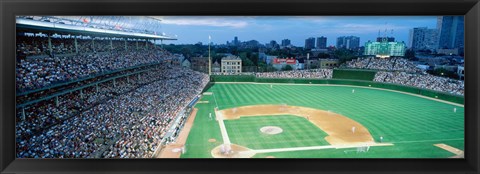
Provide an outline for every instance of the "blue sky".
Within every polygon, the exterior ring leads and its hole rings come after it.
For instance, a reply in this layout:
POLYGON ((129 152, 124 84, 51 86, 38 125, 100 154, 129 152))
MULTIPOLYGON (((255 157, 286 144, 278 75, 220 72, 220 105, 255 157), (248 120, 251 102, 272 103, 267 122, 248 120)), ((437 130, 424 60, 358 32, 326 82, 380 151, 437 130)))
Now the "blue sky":
POLYGON ((208 43, 208 36, 211 35, 213 44, 224 44, 237 36, 240 41, 256 40, 263 44, 275 39, 279 44, 282 39, 290 39, 292 44, 296 46, 304 46, 305 40, 309 37, 318 37, 323 36, 327 37, 327 45, 334 45, 337 37, 350 35, 359 36, 362 45, 369 40, 375 40, 380 29, 382 35, 387 28, 387 36, 392 36, 392 32, 397 41, 404 41, 408 43, 409 28, 420 27, 436 28, 436 16, 330 16, 163 16, 159 17, 162 21, 161 30, 167 35, 177 37, 178 41, 166 41, 165 44, 193 44, 199 42, 208 43))

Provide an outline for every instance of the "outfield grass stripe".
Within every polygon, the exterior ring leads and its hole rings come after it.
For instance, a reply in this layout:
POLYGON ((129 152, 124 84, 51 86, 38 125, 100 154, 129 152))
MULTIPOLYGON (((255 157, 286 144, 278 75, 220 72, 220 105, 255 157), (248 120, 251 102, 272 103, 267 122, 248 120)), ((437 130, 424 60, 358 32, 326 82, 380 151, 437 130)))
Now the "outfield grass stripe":
MULTIPOLYGON (((410 95, 389 91, 348 86, 316 86, 281 84, 274 84, 272 89, 268 84, 216 84, 208 91, 213 91, 217 96, 218 103, 221 109, 243 105, 268 104, 275 104, 286 103, 294 105, 327 110, 346 116, 357 121, 368 128, 374 139, 378 142, 380 136, 384 136, 384 141, 403 142, 391 147, 376 147, 376 155, 359 155, 363 157, 380 157, 399 156, 422 157, 448 157, 449 153, 444 153, 441 149, 430 147, 432 142, 438 143, 451 142, 459 149, 464 149, 464 108, 445 103, 410 95), (398 155, 391 155, 392 151, 406 151, 398 155), (457 107, 457 113, 453 112, 453 107, 457 107), (350 92, 355 88, 355 93, 350 92), (423 140, 428 142, 420 142, 423 140)), ((232 143, 246 144, 256 148, 274 148, 296 146, 316 146, 329 144, 323 139, 319 140, 313 137, 326 136, 324 132, 317 128, 320 134, 311 127, 302 127, 311 123, 306 120, 302 121, 291 118, 274 116, 276 119, 259 118, 251 119, 243 118, 236 120, 229 120, 225 122, 228 133, 232 132, 231 139, 232 143), (287 125, 292 128, 280 137, 261 135, 258 129, 264 125, 281 124, 287 125)), ((342 150, 341 155, 337 154, 338 151, 325 149, 320 153, 280 153, 296 156, 301 154, 307 156, 314 155, 321 156, 351 156, 351 154, 344 154, 342 150)), ((204 131, 213 131, 209 128, 198 129, 204 131)))

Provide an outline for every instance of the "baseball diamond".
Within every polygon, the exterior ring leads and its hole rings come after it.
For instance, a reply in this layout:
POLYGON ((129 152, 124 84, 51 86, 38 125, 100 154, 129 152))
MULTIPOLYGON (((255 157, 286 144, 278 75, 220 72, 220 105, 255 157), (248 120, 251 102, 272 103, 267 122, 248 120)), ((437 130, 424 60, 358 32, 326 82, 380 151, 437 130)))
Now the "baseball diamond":
POLYGON ((385 23, 390 20, 400 26, 399 33, 411 33, 407 44, 403 34, 394 36, 393 30, 372 37, 382 25, 370 17, 337 17, 327 20, 329 24, 308 23, 319 16, 300 17, 294 16, 196 16, 50 16, 40 15, 28 16, 16 15, 16 56, 11 58, 15 65, 15 100, 11 122, 15 124, 15 153, 15 158, 95 158, 371 158, 465 158, 465 62, 463 16, 415 16, 415 24, 411 24, 411 17, 382 17, 385 23), (335 29, 321 37, 305 39, 305 46, 298 45, 298 35, 289 39, 288 33, 314 34, 313 29, 340 23, 353 23, 340 28, 349 30, 370 21, 368 32, 354 33, 350 36, 340 36, 335 29), (204 20, 235 24, 224 26, 209 26, 207 30, 196 24, 190 29, 184 28, 163 32, 162 25, 174 28, 204 20), (282 32, 272 35, 262 25, 236 26, 250 24, 268 24, 282 32), (419 21, 438 25, 435 30, 416 26, 419 21), (283 20, 289 25, 272 25, 283 20), (233 36, 234 40, 224 43, 224 39, 233 36), (229 30, 216 29, 209 27, 223 27, 229 30), (281 44, 274 40, 283 37, 281 44), (301 24, 309 27, 297 29, 301 24), (195 43, 187 41, 194 38, 195 43))
MULTIPOLYGON (((187 150, 184 154, 179 153, 174 157, 187 158, 369 158, 446 158, 463 157, 464 143, 464 106, 459 104, 409 93, 378 88, 342 85, 266 83, 249 83, 245 82, 231 83, 217 82, 206 91, 208 95, 203 95, 195 107, 197 111, 187 138, 182 143, 187 150), (281 133, 273 134, 265 134, 260 130, 265 127, 276 127, 281 129, 281 133), (214 114, 214 119, 209 118, 210 113, 214 114), (229 150, 229 153, 220 153, 223 151, 229 150), (355 93, 350 92, 355 89, 355 93), (456 108, 456 112, 451 111, 456 108)), ((182 133, 180 137, 188 135, 182 133)))

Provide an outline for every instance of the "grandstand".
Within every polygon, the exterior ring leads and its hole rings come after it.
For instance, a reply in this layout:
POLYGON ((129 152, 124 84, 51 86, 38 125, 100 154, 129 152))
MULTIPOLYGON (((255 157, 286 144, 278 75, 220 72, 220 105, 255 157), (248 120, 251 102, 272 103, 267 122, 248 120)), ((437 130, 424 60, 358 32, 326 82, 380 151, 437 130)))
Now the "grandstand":
MULTIPOLYGON (((453 146, 463 149, 463 127, 464 81, 430 75, 418 68, 409 60, 397 57, 386 59, 371 58, 355 59, 346 63, 345 68, 300 70, 269 72, 217 73, 210 76, 173 63, 183 55, 168 53, 157 41, 177 39, 162 34, 159 19, 143 17, 79 16, 75 17, 55 16, 18 16, 17 21, 16 94, 16 154, 18 158, 149 158, 176 153, 189 149, 182 157, 225 157, 217 151, 224 147, 220 139, 230 142, 227 132, 231 135, 232 141, 264 153, 268 152, 285 157, 322 157, 324 150, 311 153, 275 153, 298 148, 316 150, 328 148, 326 157, 359 157, 342 148, 359 147, 355 137, 350 139, 353 146, 346 146, 334 141, 323 141, 328 134, 346 130, 320 122, 320 115, 357 125, 359 132, 367 133, 365 137, 378 151, 369 157, 402 156, 403 152, 395 154, 389 153, 394 143, 382 144, 384 134, 389 136, 385 140, 400 142, 392 149, 409 153, 404 157, 417 157, 413 152, 418 153, 420 157, 449 157, 447 152, 427 154, 424 149, 442 150, 423 142, 425 137, 437 137, 434 142, 442 143, 450 141, 453 146), (257 127, 269 127, 273 123, 282 124, 278 138, 268 135, 258 134, 257 127), (260 120, 239 118, 237 111, 245 116, 258 115, 260 120), (428 128, 436 131, 418 129, 428 121, 433 122, 428 128), (421 146, 409 146, 400 144, 411 141, 416 142, 421 146), (452 129, 453 135, 442 128, 446 125, 452 129), (412 124, 398 124, 397 118, 412 124), (431 114, 434 110, 440 119, 433 118, 431 114), (259 115, 262 109, 270 111, 259 115), (248 136, 242 132, 249 128, 248 136), (288 131, 301 131, 292 134, 288 131), (422 104, 432 106, 423 108, 422 104), (211 117, 217 118, 218 124, 211 117)), ((247 156, 254 157, 248 151, 247 156)))
POLYGON ((171 60, 181 56, 164 51, 161 46, 155 44, 157 40, 177 40, 164 34, 158 35, 161 23, 158 19, 143 17, 81 16, 74 17, 55 16, 18 16, 17 20, 16 109, 16 154, 18 158, 150 158, 167 138, 172 139, 175 135, 168 130, 176 131, 183 121, 178 119, 187 114, 185 109, 194 101, 208 82, 208 75, 171 64, 171 60))
POLYGON ((464 96, 464 81, 445 77, 434 76, 415 66, 414 63, 406 59, 397 57, 395 58, 359 58, 346 62, 344 68, 328 69, 319 69, 301 70, 283 71, 259 73, 251 72, 247 72, 241 73, 236 76, 228 77, 229 75, 233 75, 235 74, 221 73, 214 74, 214 80, 219 81, 252 82, 267 78, 291 79, 289 81, 296 81, 294 79, 337 79, 348 80, 371 81, 376 82, 416 88, 430 90, 437 92, 460 96, 464 96), (253 76, 259 79, 252 78, 253 76))

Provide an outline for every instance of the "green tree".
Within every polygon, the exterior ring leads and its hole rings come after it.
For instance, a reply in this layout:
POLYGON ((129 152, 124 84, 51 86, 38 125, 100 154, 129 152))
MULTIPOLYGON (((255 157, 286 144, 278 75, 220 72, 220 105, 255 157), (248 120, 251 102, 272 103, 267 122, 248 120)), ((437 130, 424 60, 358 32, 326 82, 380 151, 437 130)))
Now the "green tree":
POLYGON ((214 62, 218 62, 220 65, 221 61, 221 58, 223 58, 223 55, 219 54, 212 54, 212 65, 214 62))
POLYGON ((192 56, 192 50, 191 49, 187 47, 183 47, 181 50, 181 53, 187 58, 188 58, 192 56))
POLYGON ((288 65, 287 65, 281 70, 288 71, 293 70, 292 66, 288 65))
POLYGON ((415 57, 415 51, 414 51, 411 49, 407 49, 405 53, 405 58, 409 59, 410 60, 414 59, 415 57))
POLYGON ((323 53, 319 53, 318 56, 320 58, 328 58, 331 56, 329 54, 323 53))
POLYGON ((334 56, 338 58, 339 58, 339 63, 341 64, 347 62, 345 61, 349 61, 356 57, 356 53, 354 51, 345 49, 338 49, 334 51, 334 56))

